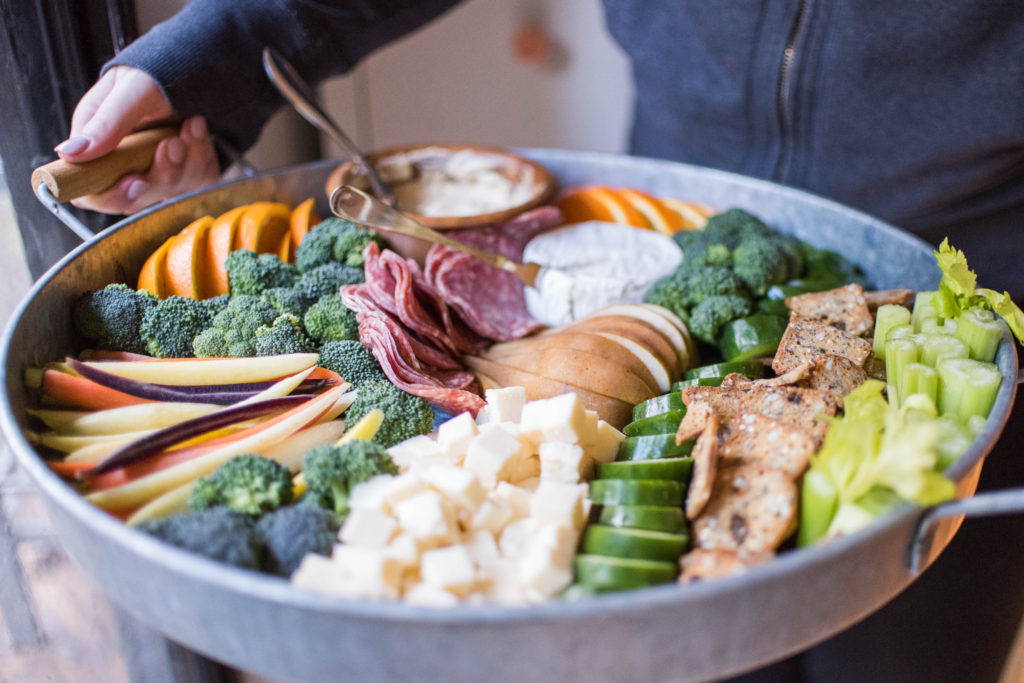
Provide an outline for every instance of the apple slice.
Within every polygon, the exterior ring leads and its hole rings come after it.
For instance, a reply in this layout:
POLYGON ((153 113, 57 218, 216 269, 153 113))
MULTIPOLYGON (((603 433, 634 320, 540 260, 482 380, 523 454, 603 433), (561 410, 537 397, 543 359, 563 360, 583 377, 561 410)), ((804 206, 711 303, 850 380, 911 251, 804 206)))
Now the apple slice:
POLYGON ((658 393, 624 366, 607 357, 603 357, 586 351, 553 347, 543 343, 538 348, 503 357, 500 362, 505 365, 546 377, 552 380, 566 382, 599 394, 612 397, 634 405, 653 397, 658 393))
POLYGON ((601 419, 620 429, 631 420, 632 405, 618 399, 593 392, 570 383, 552 379, 476 356, 464 356, 464 362, 481 379, 481 384, 487 388, 521 386, 525 388, 527 400, 532 400, 557 396, 569 392, 575 393, 580 399, 586 409, 596 411, 601 419), (498 386, 490 386, 494 382, 498 386))
POLYGON ((545 348, 572 349, 590 353, 614 362, 624 367, 643 381, 651 391, 657 392, 662 391, 661 375, 667 376, 667 372, 662 364, 648 353, 646 359, 641 359, 622 345, 598 335, 571 330, 563 330, 546 337, 526 340, 526 342, 516 342, 492 346, 484 355, 488 358, 498 360, 519 355, 535 348, 534 344, 542 340, 545 348), (647 359, 653 359, 655 368, 650 367, 647 359))

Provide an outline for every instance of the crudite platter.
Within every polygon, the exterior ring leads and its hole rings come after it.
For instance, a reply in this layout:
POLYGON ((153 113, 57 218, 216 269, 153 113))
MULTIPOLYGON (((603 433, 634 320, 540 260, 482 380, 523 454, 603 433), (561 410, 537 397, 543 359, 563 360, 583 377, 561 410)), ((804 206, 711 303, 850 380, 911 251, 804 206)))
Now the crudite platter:
MULTIPOLYGON (((150 253, 192 220, 252 201, 280 201, 294 205, 314 195, 321 215, 329 215, 323 188, 338 161, 324 161, 227 182, 161 204, 122 221, 78 247, 37 282, 8 326, 3 339, 3 429, 22 466, 42 489, 53 524, 67 550, 107 594, 137 618, 196 651, 242 669, 290 680, 323 681, 339 679, 443 681, 600 681, 604 680, 699 681, 740 673, 800 651, 844 629, 884 605, 912 582, 951 540, 964 514, 987 514, 1020 508, 1018 493, 973 495, 985 455, 992 449, 1009 415, 1017 388, 1017 356, 1006 331, 995 359, 1003 378, 992 411, 969 449, 947 470, 958 499, 927 510, 906 504, 854 533, 786 552, 739 575, 681 585, 677 583, 518 607, 481 604, 441 608, 325 595, 298 589, 285 579, 226 566, 158 542, 94 506, 49 469, 25 434, 33 428, 28 411, 33 401, 22 380, 26 369, 78 352, 82 344, 65 313, 81 293, 115 282, 133 282, 150 253)), ((739 207, 753 212, 776 230, 838 252, 858 264, 873 288, 935 289, 940 276, 931 247, 912 236, 864 214, 807 193, 732 174, 675 163, 616 155, 526 148, 517 152, 548 169, 561 188, 594 183, 637 188, 654 195, 682 197, 715 207, 739 207)))

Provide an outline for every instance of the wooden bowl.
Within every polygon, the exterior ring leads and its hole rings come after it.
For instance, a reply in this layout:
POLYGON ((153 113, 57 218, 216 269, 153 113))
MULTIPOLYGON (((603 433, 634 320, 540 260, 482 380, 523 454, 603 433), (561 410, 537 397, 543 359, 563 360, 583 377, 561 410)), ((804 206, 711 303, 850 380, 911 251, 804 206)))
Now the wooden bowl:
MULTIPOLYGON (((397 146, 367 154, 367 158, 392 186, 399 198, 399 209, 421 223, 440 231, 456 230, 500 224, 527 210, 549 201, 554 194, 557 184, 547 167, 500 147, 470 144, 438 143, 397 146), (516 203, 488 212, 469 215, 427 215, 402 207, 402 185, 419 181, 424 168, 439 166, 459 152, 469 152, 482 157, 492 164, 495 170, 514 184, 524 186, 516 203)), ((331 173, 325 184, 325 192, 328 197, 337 186, 348 184, 370 192, 369 182, 351 160, 342 164, 331 173)), ((422 262, 430 245, 420 240, 398 235, 383 234, 395 251, 406 257, 422 262)))

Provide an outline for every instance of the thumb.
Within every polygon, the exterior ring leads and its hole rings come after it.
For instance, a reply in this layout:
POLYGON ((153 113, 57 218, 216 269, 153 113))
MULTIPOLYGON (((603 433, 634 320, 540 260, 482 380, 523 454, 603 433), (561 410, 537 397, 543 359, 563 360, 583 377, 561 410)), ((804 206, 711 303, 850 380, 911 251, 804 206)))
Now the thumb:
POLYGON ((111 69, 89 90, 76 107, 72 120, 71 135, 54 149, 65 161, 84 162, 104 155, 113 150, 123 137, 150 121, 169 117, 173 111, 157 83, 146 73, 133 67, 117 66, 111 69))

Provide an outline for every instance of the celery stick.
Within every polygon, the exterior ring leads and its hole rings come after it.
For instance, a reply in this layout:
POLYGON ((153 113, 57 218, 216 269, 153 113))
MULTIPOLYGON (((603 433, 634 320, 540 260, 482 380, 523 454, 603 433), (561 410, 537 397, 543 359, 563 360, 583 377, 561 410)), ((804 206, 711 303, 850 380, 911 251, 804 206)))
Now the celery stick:
POLYGON ((932 318, 923 322, 920 327, 919 333, 924 334, 956 335, 957 325, 956 320, 952 319, 946 319, 932 318))
POLYGON ((993 363, 960 358, 942 360, 938 365, 939 383, 939 398, 938 405, 940 414, 953 414, 962 422, 966 422, 973 416, 988 417, 1003 377, 993 363))
POLYGON ((946 358, 969 358, 969 349, 965 343, 956 337, 951 335, 922 333, 920 340, 920 362, 931 367, 936 367, 940 361, 946 358))
POLYGON ((941 435, 935 442, 937 453, 936 469, 941 472, 952 465, 970 446, 974 439, 974 435, 970 428, 962 423, 952 415, 943 415, 937 419, 941 435))
POLYGON ((836 489, 825 474, 819 470, 812 467, 805 474, 801 489, 800 522, 797 541, 798 546, 804 546, 809 545, 824 537, 831 523, 838 506, 838 495, 836 489))
POLYGON ((994 360, 1002 336, 1002 328, 992 311, 978 307, 974 307, 963 310, 957 320, 957 331, 956 336, 964 342, 970 349, 970 358, 977 360, 990 362, 994 360))
POLYGON ((932 299, 936 293, 935 291, 921 291, 916 294, 913 306, 912 313, 913 326, 915 332, 920 332, 924 323, 929 320, 936 320, 940 318, 932 303, 932 299))
POLYGON ((896 325, 892 327, 887 331, 885 339, 887 342, 894 339, 902 339, 913 338, 915 334, 913 327, 909 324, 905 324, 901 325, 896 325))
POLYGON ((874 355, 878 358, 884 360, 884 348, 888 333, 894 327, 908 325, 911 319, 909 310, 903 306, 886 304, 879 307, 876 314, 874 333, 874 355))
POLYGON ((915 340, 910 338, 889 338, 887 342, 885 352, 885 361, 887 381, 894 390, 894 395, 889 396, 889 402, 899 406, 900 398, 904 392, 902 385, 903 369, 907 364, 917 362, 919 354, 918 346, 915 340))
POLYGON ((919 362, 913 362, 905 365, 900 378, 898 393, 900 405, 904 405, 909 396, 920 394, 929 397, 934 403, 938 398, 938 373, 934 368, 919 362))

